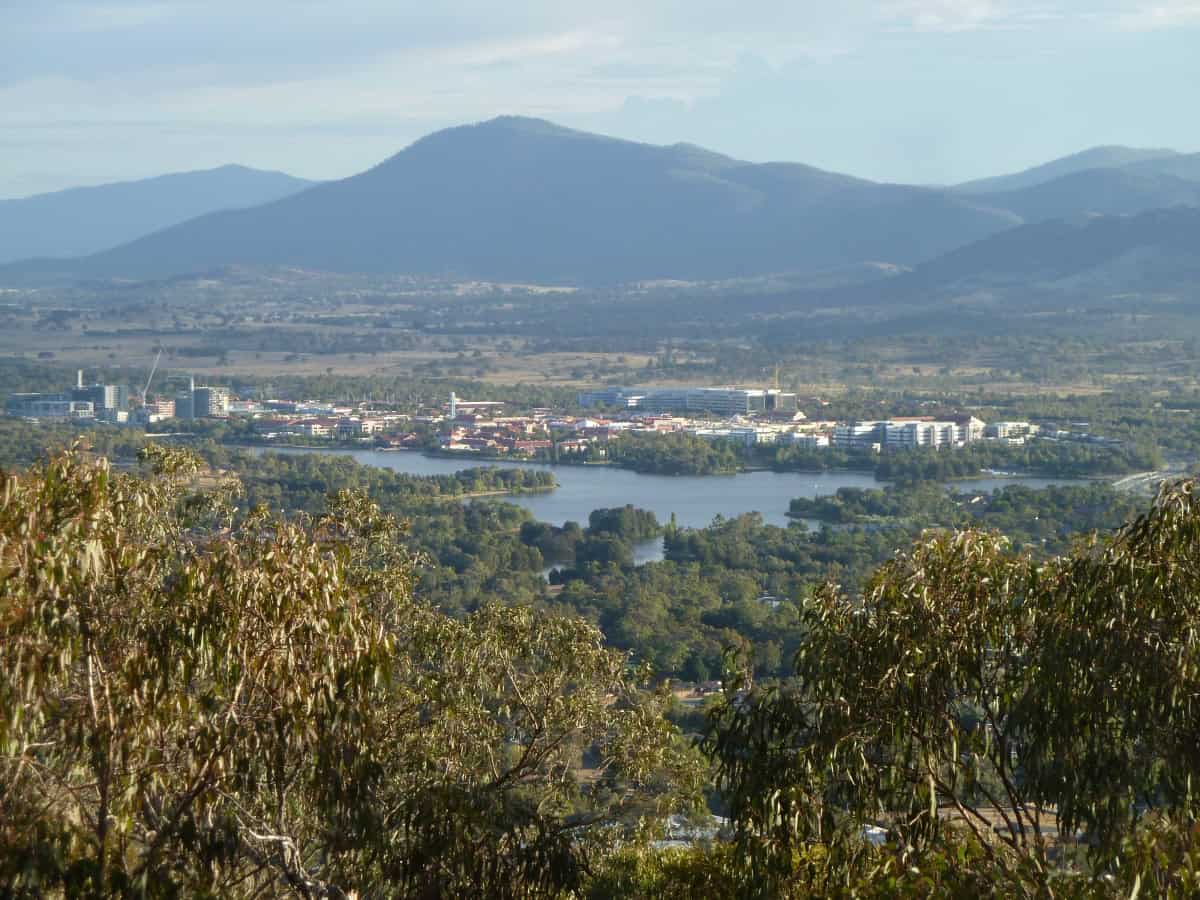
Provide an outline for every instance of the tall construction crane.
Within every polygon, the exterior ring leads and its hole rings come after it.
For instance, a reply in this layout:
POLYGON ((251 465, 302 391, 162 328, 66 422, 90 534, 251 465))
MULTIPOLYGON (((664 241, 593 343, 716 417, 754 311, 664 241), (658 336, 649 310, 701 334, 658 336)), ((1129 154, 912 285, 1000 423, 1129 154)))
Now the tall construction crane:
POLYGON ((143 405, 147 402, 149 388, 156 372, 163 350, 160 345, 146 383, 142 393, 141 398, 143 405))

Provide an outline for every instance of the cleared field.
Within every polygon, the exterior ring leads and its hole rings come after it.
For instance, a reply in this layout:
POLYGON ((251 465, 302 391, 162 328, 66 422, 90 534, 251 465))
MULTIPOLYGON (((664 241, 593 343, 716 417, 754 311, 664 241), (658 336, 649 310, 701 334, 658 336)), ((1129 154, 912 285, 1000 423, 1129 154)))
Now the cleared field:
MULTIPOLYGON (((1113 335, 977 332, 940 337, 928 330, 929 316, 908 322, 900 332, 889 330, 880 310, 827 309, 807 327, 787 330, 753 311, 762 297, 608 290, 574 293, 547 292, 530 286, 425 284, 412 279, 370 279, 287 271, 140 284, 111 283, 7 291, 0 306, 0 356, 43 360, 72 368, 147 368, 162 346, 164 373, 205 377, 373 376, 422 379, 452 378, 501 385, 524 383, 577 389, 604 384, 771 384, 777 373, 782 387, 811 396, 838 396, 856 391, 915 391, 931 396, 1095 396, 1110 391, 1193 390, 1200 382, 1200 336, 1156 337, 1120 318, 1113 335)), ((780 304, 788 315, 815 312, 789 303, 780 304)))
MULTIPOLYGON (((597 370, 642 369, 651 358, 649 354, 604 352, 551 352, 495 351, 488 342, 481 347, 468 344, 464 350, 427 348, 408 350, 301 352, 290 350, 224 349, 222 354, 192 355, 164 354, 159 371, 227 376, 248 375, 259 377, 298 375, 450 375, 499 384, 530 382, 582 386, 595 384, 597 370)), ((96 336, 78 332, 50 332, 19 328, 0 331, 0 356, 51 361, 57 364, 88 369, 102 366, 146 369, 153 363, 158 347, 203 338, 203 332, 172 336, 96 336)), ((247 332, 246 340, 258 341, 257 332, 247 332)), ((283 339, 287 329, 280 329, 273 338, 283 339)))

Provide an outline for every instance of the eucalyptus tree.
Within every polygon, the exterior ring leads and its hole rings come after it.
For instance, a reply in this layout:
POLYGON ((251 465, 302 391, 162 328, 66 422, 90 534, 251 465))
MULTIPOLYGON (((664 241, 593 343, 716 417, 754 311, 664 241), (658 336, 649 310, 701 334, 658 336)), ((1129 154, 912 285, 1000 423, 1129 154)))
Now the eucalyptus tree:
POLYGON ((1190 482, 1165 488, 1150 512, 1106 538, 1092 537, 1065 556, 1042 563, 1010 551, 1002 537, 981 532, 931 533, 876 572, 860 596, 830 585, 817 592, 803 612, 805 636, 795 659, 795 679, 781 686, 732 690, 711 719, 707 741, 732 810, 741 855, 769 893, 797 878, 797 853, 822 846, 821 878, 848 890, 879 860, 860 838, 865 827, 876 826, 891 834, 893 851, 915 869, 960 854, 964 890, 1005 895, 1153 890, 1159 894, 1185 895, 1200 869, 1195 785, 1200 777, 1200 506, 1190 482))
POLYGON ((624 656, 605 648, 598 630, 578 620, 493 604, 456 620, 412 597, 417 561, 402 548, 402 528, 357 493, 332 497, 326 514, 283 521, 260 511, 235 516, 236 487, 201 471, 196 458, 176 451, 148 451, 149 472, 119 472, 74 450, 4 480, 0 514, 0 894, 52 896, 537 896, 574 888, 592 859, 626 824, 670 804, 696 767, 624 656))

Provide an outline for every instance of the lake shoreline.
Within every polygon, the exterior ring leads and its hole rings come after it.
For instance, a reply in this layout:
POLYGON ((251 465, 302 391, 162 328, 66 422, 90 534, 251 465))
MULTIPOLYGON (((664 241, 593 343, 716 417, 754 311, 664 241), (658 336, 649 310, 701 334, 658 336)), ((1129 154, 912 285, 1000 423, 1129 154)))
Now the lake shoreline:
MULTIPOLYGON (((295 450, 344 453, 364 452, 419 456, 433 460, 461 460, 466 468, 497 465, 501 466, 585 469, 625 471, 644 476, 671 478, 702 478, 727 479, 746 474, 766 473, 812 475, 871 475, 879 485, 890 485, 896 482, 875 477, 875 469, 868 467, 838 466, 814 468, 795 468, 766 465, 744 465, 735 469, 701 473, 671 473, 636 469, 608 461, 581 461, 519 458, 493 454, 481 454, 477 451, 447 451, 425 448, 369 447, 351 444, 308 444, 240 443, 222 445, 235 449, 266 451, 295 450)), ((1103 482, 1135 477, 1151 473, 1078 475, 1074 474, 1051 474, 1035 472, 1006 472, 983 469, 974 474, 952 476, 935 480, 943 485, 984 480, 992 480, 1017 483, 1030 480, 1052 480, 1076 482, 1103 482)))
MULTIPOLYGON (((612 465, 554 466, 545 463, 504 461, 514 468, 533 468, 553 474, 558 486, 554 489, 518 494, 490 494, 496 501, 512 503, 529 511, 534 519, 561 527, 566 522, 586 523, 592 510, 630 505, 653 512, 661 524, 669 522, 673 513, 680 528, 705 528, 718 515, 727 520, 748 513, 760 513, 765 524, 786 528, 795 518, 787 516, 791 499, 830 496, 843 486, 867 489, 887 487, 869 471, 805 472, 766 469, 720 477, 647 475, 612 465)), ((418 476, 455 474, 477 461, 409 451, 400 452, 326 447, 307 449, 293 446, 266 448, 255 446, 247 448, 250 452, 319 453, 347 456, 362 464, 418 476)), ((1003 485, 1025 483, 1037 488, 1054 483, 1080 483, 1079 479, 984 479, 954 486, 963 489, 989 490, 1003 485)), ((816 520, 810 520, 810 528, 817 527, 816 520)), ((455 499, 470 500, 459 494, 455 499)))

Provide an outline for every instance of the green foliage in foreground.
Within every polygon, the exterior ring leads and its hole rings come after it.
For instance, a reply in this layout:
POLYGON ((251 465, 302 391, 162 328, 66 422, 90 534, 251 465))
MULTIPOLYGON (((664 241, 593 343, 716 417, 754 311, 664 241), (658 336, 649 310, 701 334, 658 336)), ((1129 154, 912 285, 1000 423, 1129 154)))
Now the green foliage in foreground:
POLYGON ((152 450, 153 478, 119 473, 70 452, 5 480, 0 522, 0 893, 6 896, 528 896, 553 894, 579 886, 590 859, 629 820, 663 807, 698 769, 664 722, 660 700, 641 691, 622 654, 604 648, 599 631, 581 621, 493 604, 457 620, 412 600, 415 571, 395 523, 358 494, 338 494, 325 515, 282 521, 261 512, 239 519, 227 484, 197 495, 196 461, 186 454, 152 450))
POLYGON ((1045 563, 1011 551, 997 535, 972 531, 929 536, 876 572, 863 597, 851 597, 829 585, 803 609, 804 639, 795 658, 795 678, 786 684, 730 693, 711 719, 707 741, 735 824, 738 852, 766 896, 774 895, 796 879, 796 853, 815 845, 826 848, 843 889, 854 886, 864 824, 885 826, 919 870, 966 841, 978 850, 994 896, 1051 896, 1070 871, 1071 850, 1087 860, 1068 896, 1122 885, 1159 896, 1190 896, 1195 889, 1200 807, 1193 787, 1200 772, 1200 504, 1191 482, 1164 491, 1151 512, 1110 536, 1045 563))
MULTIPOLYGON (((412 599, 417 570, 399 526, 360 494, 340 492, 324 512, 285 519, 234 509, 237 485, 200 475, 190 455, 149 450, 150 479, 68 453, 6 479, 0 511, 0 895, 32 896, 557 897, 1188 897, 1200 891, 1200 806, 1192 789, 1200 770, 1200 504, 1190 483, 1173 486, 1135 523, 1050 560, 1015 552, 992 532, 931 533, 876 572, 860 595, 830 585, 775 608, 759 603, 753 578, 721 583, 763 633, 787 622, 790 678, 754 686, 752 672, 731 664, 701 745, 715 767, 734 840, 679 852, 638 842, 639 823, 692 796, 706 766, 664 721, 665 698, 645 693, 623 654, 606 648, 600 630, 575 618, 487 602, 457 618, 412 599), (890 842, 877 848, 863 840, 864 825, 884 828, 890 842)), ((668 563, 702 588, 707 567, 755 569, 765 558, 787 563, 792 542, 745 518, 720 525, 721 541, 671 534, 668 563)), ((632 511, 610 510, 596 520, 618 530, 650 525, 632 511)), ((737 635, 728 610, 715 606, 706 628, 737 635)), ((755 670, 774 672, 782 663, 753 659, 755 670)))
MULTIPOLYGON (((632 898, 639 900, 742 900, 759 896, 787 900, 817 900, 823 898, 886 900, 893 898, 941 898, 963 900, 970 898, 1006 896, 996 881, 996 874, 979 844, 949 835, 943 847, 921 855, 918 863, 894 846, 876 849, 861 844, 845 857, 830 853, 828 848, 817 843, 796 849, 791 855, 786 876, 764 881, 751 869, 737 844, 721 844, 708 848, 654 850, 644 847, 628 848, 611 857, 597 877, 588 882, 587 899, 632 898)), ((1086 886, 1074 883, 1068 897, 1085 896, 1086 886)))
POLYGON ((743 900, 756 897, 783 900, 881 900, 931 898, 942 900, 973 900, 977 898, 1069 898, 1073 900, 1126 900, 1131 897, 1188 898, 1200 895, 1200 831, 1157 818, 1140 827, 1122 842, 1123 861, 1119 871, 1098 877, 1094 873, 1062 866, 1041 879, 1032 876, 1030 863, 1010 854, 1004 856, 960 829, 945 829, 936 845, 917 849, 892 842, 878 848, 861 843, 834 847, 816 842, 796 847, 782 870, 764 881, 736 843, 660 849, 644 845, 629 846, 608 857, 586 885, 582 895, 590 900, 629 898, 633 900, 743 900))
POLYGON ((19 419, 0 417, 0 468, 9 469, 24 468, 36 462, 44 460, 51 454, 65 450, 80 440, 96 453, 112 458, 132 458, 146 443, 142 429, 99 423, 83 426, 75 422, 46 422, 34 423, 19 419))

